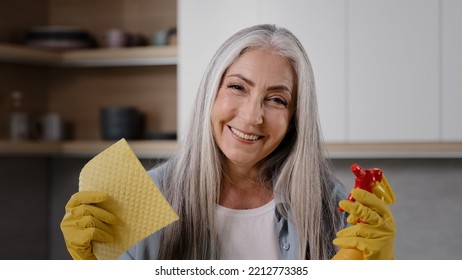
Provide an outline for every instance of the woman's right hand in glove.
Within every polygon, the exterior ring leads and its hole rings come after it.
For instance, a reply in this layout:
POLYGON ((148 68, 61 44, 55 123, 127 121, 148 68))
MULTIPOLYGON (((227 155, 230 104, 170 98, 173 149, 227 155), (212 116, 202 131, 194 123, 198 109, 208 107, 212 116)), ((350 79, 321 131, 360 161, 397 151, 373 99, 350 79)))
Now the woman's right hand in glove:
POLYGON ((61 227, 67 248, 73 259, 84 260, 97 259, 92 250, 92 241, 105 242, 113 242, 112 230, 112 226, 116 221, 116 217, 109 212, 95 205, 110 199, 106 193, 89 191, 82 191, 74 194, 65 206, 66 213, 61 223, 61 227))

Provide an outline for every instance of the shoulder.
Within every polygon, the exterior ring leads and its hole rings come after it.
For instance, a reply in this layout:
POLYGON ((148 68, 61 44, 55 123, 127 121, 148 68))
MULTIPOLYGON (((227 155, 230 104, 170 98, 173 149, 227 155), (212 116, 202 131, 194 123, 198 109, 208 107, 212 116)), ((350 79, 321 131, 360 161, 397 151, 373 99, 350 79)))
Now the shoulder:
POLYGON ((157 231, 156 233, 152 234, 134 245, 121 255, 118 259, 123 260, 152 260, 157 259, 157 255, 159 248, 160 241, 161 231, 157 231))
POLYGON ((330 191, 331 191, 332 197, 335 201, 337 205, 339 201, 345 199, 347 196, 347 192, 344 186, 336 177, 332 176, 328 181, 327 184, 330 191))
POLYGON ((171 164, 167 161, 151 169, 147 172, 150 177, 161 191, 164 189, 165 184, 164 184, 166 176, 167 176, 169 168, 171 164))

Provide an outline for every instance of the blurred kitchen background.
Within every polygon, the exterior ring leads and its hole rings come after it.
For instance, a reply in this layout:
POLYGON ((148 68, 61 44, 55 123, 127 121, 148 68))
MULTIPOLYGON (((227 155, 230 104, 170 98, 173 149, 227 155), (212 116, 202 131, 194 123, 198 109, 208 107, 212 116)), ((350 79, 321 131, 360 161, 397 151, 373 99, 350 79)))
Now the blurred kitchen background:
POLYGON ((94 156, 122 137, 126 137, 147 170, 175 152, 177 138, 182 139, 197 88, 206 65, 221 42, 239 29, 258 23, 274 23, 289 28, 299 37, 308 52, 315 74, 319 106, 327 153, 340 180, 350 189, 355 180, 348 167, 354 162, 366 168, 379 167, 384 171, 397 196, 397 202, 392 207, 397 220, 396 259, 462 259, 462 253, 462 149, 462 119, 459 112, 462 102, 462 2, 455 0, 257 0, 176 0, 2 0, 0 7, 0 209, 3 214, 0 226, 0 238, 3 243, 0 259, 69 259, 59 227, 67 200, 77 190, 80 170, 94 156))

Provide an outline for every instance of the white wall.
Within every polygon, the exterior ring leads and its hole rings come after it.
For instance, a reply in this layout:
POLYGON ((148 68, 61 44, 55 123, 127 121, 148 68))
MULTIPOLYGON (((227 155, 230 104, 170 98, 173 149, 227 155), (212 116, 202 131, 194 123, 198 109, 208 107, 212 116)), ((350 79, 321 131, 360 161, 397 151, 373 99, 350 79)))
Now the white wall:
POLYGON ((442 87, 443 91, 442 98, 442 104, 443 108, 442 113, 442 131, 443 139, 451 141, 462 140, 462 118, 461 114, 462 100, 462 1, 458 0, 444 0, 442 10, 444 16, 442 20, 442 56, 443 60, 442 71, 442 87))
POLYGON ((462 102, 462 56, 459 51, 462 46, 462 4, 456 0, 391 0, 387 1, 373 0, 292 0, 288 1, 268 0, 227 1, 223 0, 178 0, 179 16, 178 126, 180 138, 183 134, 199 82, 206 65, 219 45, 228 37, 242 28, 259 23, 273 23, 286 27, 296 34, 304 45, 311 60, 315 75, 322 125, 325 138, 328 142, 423 141, 462 140, 462 131, 457 111, 462 102))

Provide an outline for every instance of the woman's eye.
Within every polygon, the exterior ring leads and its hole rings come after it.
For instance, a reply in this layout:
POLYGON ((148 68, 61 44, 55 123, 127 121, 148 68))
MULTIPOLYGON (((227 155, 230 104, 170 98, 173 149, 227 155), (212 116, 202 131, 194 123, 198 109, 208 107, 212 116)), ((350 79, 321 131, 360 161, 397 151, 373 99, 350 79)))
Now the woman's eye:
POLYGON ((228 86, 228 90, 229 89, 240 91, 243 91, 244 89, 244 87, 240 85, 232 84, 228 86))
POLYGON ((288 104, 284 99, 276 97, 273 97, 268 99, 275 104, 275 105, 286 108, 288 105, 288 104))

